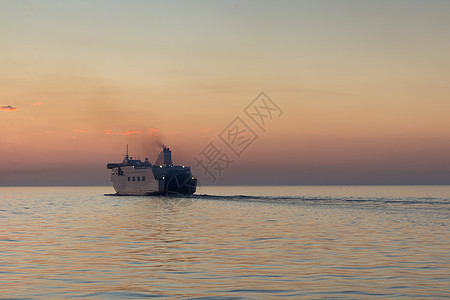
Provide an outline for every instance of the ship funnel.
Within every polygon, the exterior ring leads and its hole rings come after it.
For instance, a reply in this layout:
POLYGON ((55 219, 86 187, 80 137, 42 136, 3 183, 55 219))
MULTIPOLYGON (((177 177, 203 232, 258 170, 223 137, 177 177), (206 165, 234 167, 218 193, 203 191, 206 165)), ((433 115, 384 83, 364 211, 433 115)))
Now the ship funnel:
POLYGON ((159 154, 157 159, 155 163, 155 165, 172 165, 171 151, 170 148, 165 148, 167 147, 163 146, 163 151, 159 154))
POLYGON ((168 165, 172 165, 171 151, 170 148, 163 147, 165 148, 163 148, 164 156, 164 164, 168 165))

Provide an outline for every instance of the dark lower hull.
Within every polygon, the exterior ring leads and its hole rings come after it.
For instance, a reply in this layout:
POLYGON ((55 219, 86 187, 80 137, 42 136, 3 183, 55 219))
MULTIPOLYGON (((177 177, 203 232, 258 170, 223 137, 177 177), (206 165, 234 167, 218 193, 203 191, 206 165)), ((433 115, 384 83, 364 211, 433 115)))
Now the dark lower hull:
POLYGON ((174 172, 174 174, 170 174, 170 172, 165 176, 167 176, 165 184, 165 194, 176 194, 191 195, 195 193, 197 184, 197 179, 193 178, 190 172, 174 172))

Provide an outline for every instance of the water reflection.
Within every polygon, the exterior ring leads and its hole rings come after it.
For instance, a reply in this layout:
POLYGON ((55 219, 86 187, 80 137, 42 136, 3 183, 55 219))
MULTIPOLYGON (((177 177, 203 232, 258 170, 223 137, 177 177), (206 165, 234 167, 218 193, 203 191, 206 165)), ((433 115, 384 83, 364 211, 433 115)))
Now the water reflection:
POLYGON ((0 295, 9 298, 65 298, 72 297, 103 298, 180 297, 228 297, 250 298, 311 297, 375 298, 388 297, 436 297, 449 295, 448 269, 449 265, 448 212, 444 199, 440 207, 431 205, 419 210, 402 203, 368 205, 360 202, 342 205, 338 202, 293 201, 277 203, 276 201, 197 198, 131 197, 104 197, 101 188, 80 189, 26 190, 20 192, 3 190, 0 215, 2 224, 0 228, 0 295))

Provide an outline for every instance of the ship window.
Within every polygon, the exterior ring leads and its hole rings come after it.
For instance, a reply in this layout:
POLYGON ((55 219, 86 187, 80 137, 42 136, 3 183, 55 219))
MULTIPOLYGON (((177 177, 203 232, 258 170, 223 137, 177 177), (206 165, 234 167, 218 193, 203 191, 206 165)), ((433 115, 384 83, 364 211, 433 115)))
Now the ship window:
POLYGON ((145 181, 145 176, 142 176, 142 181, 145 181))
POLYGON ((137 181, 140 181, 140 176, 138 176, 137 179, 137 181))
POLYGON ((130 181, 130 177, 128 177, 128 181, 130 181))
POLYGON ((135 181, 135 177, 133 175, 132 180, 133 181, 135 181))

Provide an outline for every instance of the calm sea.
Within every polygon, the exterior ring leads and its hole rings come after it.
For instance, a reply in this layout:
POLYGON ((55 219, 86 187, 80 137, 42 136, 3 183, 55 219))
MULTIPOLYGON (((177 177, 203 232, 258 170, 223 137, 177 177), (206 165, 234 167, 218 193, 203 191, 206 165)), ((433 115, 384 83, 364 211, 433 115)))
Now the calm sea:
POLYGON ((129 299, 150 297, 212 299, 234 299, 329 298, 338 299, 359 298, 450 298, 450 186, 320 186, 258 187, 202 187, 196 196, 185 198, 104 196, 113 192, 112 187, 57 187, 0 188, 0 299, 62 299, 66 298, 129 299))

